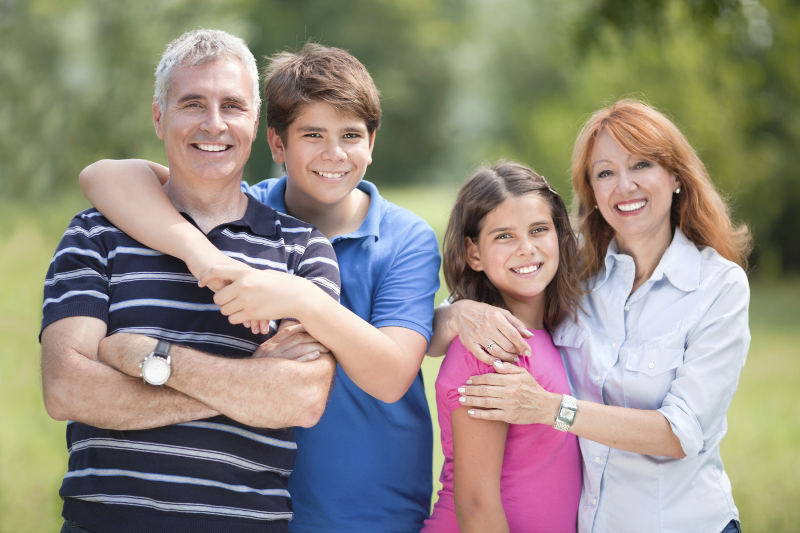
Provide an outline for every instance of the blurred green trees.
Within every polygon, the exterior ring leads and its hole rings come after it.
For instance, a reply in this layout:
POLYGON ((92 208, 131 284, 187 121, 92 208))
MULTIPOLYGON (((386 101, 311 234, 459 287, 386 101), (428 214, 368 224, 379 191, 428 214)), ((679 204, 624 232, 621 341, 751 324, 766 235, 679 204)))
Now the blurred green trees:
MULTIPOLYGON (((384 119, 368 177, 382 184, 423 183, 460 183, 476 164, 501 158, 521 160, 543 173, 565 192, 569 190, 569 156, 578 127, 593 110, 622 96, 642 97, 674 118, 703 158, 720 188, 732 199, 736 218, 749 223, 755 232, 757 272, 767 275, 800 270, 800 247, 793 246, 793 236, 800 231, 800 175, 792 157, 800 145, 800 5, 789 0, 644 1, 512 0, 360 0, 342 1, 236 0, 224 2, 179 0, 123 3, 95 0, 0 0, 0 88, 5 102, 0 108, 0 196, 35 199, 75 187, 78 171, 100 157, 146 157, 164 162, 163 149, 153 133, 150 108, 153 69, 166 43, 189 28, 220 27, 244 37, 258 58, 282 49, 297 49, 308 39, 349 49, 368 66, 383 94, 384 119)), ((262 129, 246 174, 250 181, 280 173, 271 163, 262 129)))

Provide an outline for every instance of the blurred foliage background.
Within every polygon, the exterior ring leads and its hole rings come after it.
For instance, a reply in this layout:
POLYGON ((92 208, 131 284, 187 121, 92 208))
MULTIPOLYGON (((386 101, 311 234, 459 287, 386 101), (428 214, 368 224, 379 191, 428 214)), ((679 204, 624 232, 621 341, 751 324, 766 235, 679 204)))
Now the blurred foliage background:
MULTIPOLYGON (((0 109, 0 198, 41 198, 75 190, 78 171, 94 159, 140 156, 164 162, 163 148, 153 132, 151 114, 152 72, 167 42, 189 28, 218 27, 244 37, 259 59, 282 49, 297 49, 308 39, 348 49, 366 64, 382 93, 385 116, 368 177, 382 185, 418 183, 460 184, 477 164, 502 158, 522 160, 547 176, 561 191, 568 192, 569 157, 577 129, 593 110, 622 96, 642 97, 671 116, 686 133, 721 188, 733 201, 735 217, 752 225, 757 245, 753 258, 758 276, 774 277, 800 268, 800 248, 792 244, 800 228, 800 177, 793 158, 800 142, 800 3, 788 0, 537 0, 340 0, 171 0, 124 2, 93 0, 0 0, 0 89, 6 101, 0 109)), ((246 176, 251 181, 277 174, 266 149, 255 149, 246 176)), ((263 129, 257 142, 267 146, 263 129)))

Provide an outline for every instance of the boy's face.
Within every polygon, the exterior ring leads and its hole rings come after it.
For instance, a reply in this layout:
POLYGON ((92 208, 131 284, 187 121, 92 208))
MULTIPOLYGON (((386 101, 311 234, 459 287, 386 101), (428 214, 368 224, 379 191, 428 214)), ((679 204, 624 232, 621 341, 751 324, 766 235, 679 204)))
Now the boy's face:
POLYGON ((288 179, 287 190, 287 204, 291 195, 292 202, 300 202, 305 205, 286 206, 290 209, 315 209, 326 206, 334 209, 346 199, 364 176, 368 165, 372 162, 372 152, 375 134, 369 134, 364 120, 352 115, 342 114, 326 102, 313 102, 302 107, 301 112, 287 129, 284 142, 273 128, 268 129, 268 138, 274 161, 285 165, 288 179))

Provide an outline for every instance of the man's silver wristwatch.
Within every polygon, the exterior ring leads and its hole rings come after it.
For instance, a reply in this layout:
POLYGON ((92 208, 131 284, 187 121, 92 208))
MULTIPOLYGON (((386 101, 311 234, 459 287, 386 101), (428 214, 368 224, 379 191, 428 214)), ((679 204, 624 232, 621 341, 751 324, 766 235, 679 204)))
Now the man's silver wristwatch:
POLYGON ((560 406, 553 426, 556 430, 563 431, 568 431, 574 422, 578 407, 576 398, 567 394, 563 394, 562 397, 560 406))
POLYGON ((166 383, 171 375, 171 359, 169 354, 172 344, 167 341, 159 340, 154 350, 140 363, 141 375, 145 383, 156 386, 160 386, 166 383))

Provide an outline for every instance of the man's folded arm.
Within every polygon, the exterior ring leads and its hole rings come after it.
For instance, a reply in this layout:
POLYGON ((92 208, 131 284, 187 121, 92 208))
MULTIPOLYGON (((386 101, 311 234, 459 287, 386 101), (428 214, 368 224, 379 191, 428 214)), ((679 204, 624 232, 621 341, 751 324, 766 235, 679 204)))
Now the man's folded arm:
POLYGON ((96 318, 76 316, 58 320, 48 325, 41 334, 43 391, 46 410, 51 417, 57 420, 72 420, 107 429, 126 430, 147 429, 215 416, 219 413, 209 406, 174 389, 148 386, 138 377, 129 376, 99 361, 97 357, 99 344, 106 334, 106 323, 96 318))

